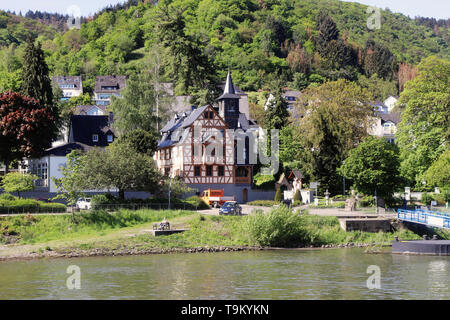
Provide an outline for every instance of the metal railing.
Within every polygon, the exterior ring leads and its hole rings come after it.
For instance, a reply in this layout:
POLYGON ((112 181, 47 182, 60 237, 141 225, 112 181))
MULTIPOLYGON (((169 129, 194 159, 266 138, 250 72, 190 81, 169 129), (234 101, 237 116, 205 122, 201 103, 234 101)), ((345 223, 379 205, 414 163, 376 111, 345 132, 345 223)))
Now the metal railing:
POLYGON ((397 214, 397 218, 400 220, 422 224, 428 225, 430 226, 450 229, 450 214, 444 213, 444 212, 424 210, 422 209, 410 210, 398 209, 397 214))

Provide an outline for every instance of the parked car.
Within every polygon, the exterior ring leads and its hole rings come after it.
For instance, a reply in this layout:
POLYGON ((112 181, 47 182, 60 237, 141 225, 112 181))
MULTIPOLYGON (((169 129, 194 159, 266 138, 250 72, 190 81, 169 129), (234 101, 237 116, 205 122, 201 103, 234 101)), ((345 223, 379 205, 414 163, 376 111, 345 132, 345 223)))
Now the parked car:
POLYGON ((224 203, 219 210, 219 215, 242 215, 242 207, 235 201, 228 201, 224 203))
POLYGON ((81 209, 90 210, 92 206, 91 203, 91 198, 79 198, 76 203, 76 208, 81 209))

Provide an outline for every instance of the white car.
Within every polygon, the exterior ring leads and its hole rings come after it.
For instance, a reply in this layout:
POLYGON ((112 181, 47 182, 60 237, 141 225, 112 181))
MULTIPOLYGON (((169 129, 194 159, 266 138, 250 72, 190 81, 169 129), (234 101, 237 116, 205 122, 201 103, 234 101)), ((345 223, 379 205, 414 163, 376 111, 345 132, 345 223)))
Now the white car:
POLYGON ((76 207, 79 209, 91 210, 91 198, 79 198, 76 203, 76 207))

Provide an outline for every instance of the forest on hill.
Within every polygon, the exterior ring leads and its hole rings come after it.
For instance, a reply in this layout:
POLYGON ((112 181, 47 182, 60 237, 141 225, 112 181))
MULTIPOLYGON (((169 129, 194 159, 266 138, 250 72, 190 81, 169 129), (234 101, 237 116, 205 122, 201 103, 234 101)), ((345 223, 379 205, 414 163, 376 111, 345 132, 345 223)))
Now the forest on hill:
POLYGON ((279 85, 301 90, 330 80, 345 79, 356 82, 372 91, 377 99, 381 99, 391 94, 399 94, 405 82, 413 78, 416 72, 415 67, 423 58, 433 55, 449 60, 449 21, 421 18, 412 19, 401 14, 381 9, 381 29, 369 30, 367 26, 367 6, 356 3, 331 0, 166 0, 157 2, 132 0, 123 4, 106 8, 84 22, 79 30, 62 31, 57 27, 61 20, 60 16, 53 17, 36 12, 27 13, 28 18, 0 11, 0 90, 20 88, 23 51, 25 38, 32 37, 42 44, 51 75, 82 75, 88 92, 92 89, 96 75, 120 74, 131 75, 154 63, 155 57, 160 57, 161 76, 164 81, 175 81, 177 94, 199 94, 198 103, 209 100, 204 93, 215 82, 223 80, 228 69, 233 69, 233 80, 245 91, 269 90, 275 80, 279 85))

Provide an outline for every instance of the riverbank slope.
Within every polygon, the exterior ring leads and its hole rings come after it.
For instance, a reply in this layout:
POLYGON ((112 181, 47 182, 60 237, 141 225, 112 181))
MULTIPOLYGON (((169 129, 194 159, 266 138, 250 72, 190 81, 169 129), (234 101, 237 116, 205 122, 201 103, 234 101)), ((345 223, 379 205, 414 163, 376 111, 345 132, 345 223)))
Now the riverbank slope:
MULTIPOLYGON (((78 214, 73 217, 69 215, 48 216, 30 215, 0 217, 0 232, 1 236, 0 253, 0 260, 51 257, 69 257, 188 252, 205 252, 259 250, 269 246, 257 242, 251 235, 254 231, 249 227, 248 216, 219 216, 203 215, 197 212, 176 210, 168 211, 142 210, 134 211, 122 210, 115 213, 109 213, 102 211, 78 214), (189 229, 183 233, 154 237, 150 232, 154 223, 167 217, 173 229, 189 229)), ((404 229, 391 233, 344 232, 340 227, 336 217, 322 217, 302 214, 301 235, 292 238, 287 247, 303 248, 342 247, 376 245, 389 245, 396 235, 404 239, 421 239, 418 235, 404 229)), ((270 229, 272 234, 277 232, 276 228, 270 229)))

